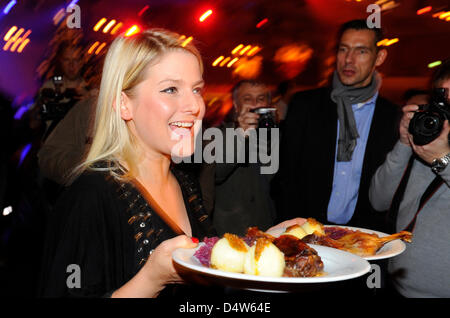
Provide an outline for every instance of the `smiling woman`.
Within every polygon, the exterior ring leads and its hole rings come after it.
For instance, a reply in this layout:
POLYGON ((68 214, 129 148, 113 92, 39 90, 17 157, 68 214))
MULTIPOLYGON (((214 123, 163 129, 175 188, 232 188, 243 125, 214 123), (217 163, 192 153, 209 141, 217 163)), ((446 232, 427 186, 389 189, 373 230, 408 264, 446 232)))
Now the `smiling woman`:
POLYGON ((200 53, 190 44, 183 47, 178 35, 162 30, 148 30, 130 37, 119 36, 112 44, 106 56, 97 106, 93 142, 84 161, 75 171, 67 191, 62 196, 49 223, 42 281, 42 296, 72 296, 153 297, 171 290, 165 286, 182 281, 172 265, 171 252, 178 248, 194 248, 199 241, 191 236, 205 237, 215 235, 201 203, 201 196, 196 183, 171 165, 171 157, 174 146, 182 143, 182 152, 176 155, 191 155, 194 150, 194 131, 200 127, 205 108, 201 94, 204 83, 202 77, 203 68, 200 53), (80 268, 80 284, 67 286, 67 269, 75 264, 80 268))
MULTIPOLYGON (((153 30, 140 33, 132 37, 118 37, 112 44, 105 61, 97 109, 95 135, 92 146, 83 165, 81 170, 91 167, 94 162, 101 160, 108 159, 114 162, 119 173, 114 176, 118 177, 122 174, 126 177, 136 175, 138 152, 142 151, 142 144, 136 146, 144 137, 134 121, 141 115, 145 115, 157 109, 157 105, 152 104, 152 98, 164 105, 160 105, 166 112, 170 98, 172 102, 172 113, 178 108, 181 113, 186 105, 181 105, 181 101, 192 102, 193 95, 196 100, 188 107, 199 108, 189 116, 203 118, 204 108, 203 100, 198 92, 203 86, 202 74, 203 66, 200 55, 194 46, 190 45, 183 47, 178 35, 153 30), (121 160, 127 164, 126 170, 118 164, 121 160), (138 107, 140 103, 149 107, 138 107), (193 78, 184 78, 186 75, 193 78)), ((149 119, 154 122, 157 118, 149 119)))

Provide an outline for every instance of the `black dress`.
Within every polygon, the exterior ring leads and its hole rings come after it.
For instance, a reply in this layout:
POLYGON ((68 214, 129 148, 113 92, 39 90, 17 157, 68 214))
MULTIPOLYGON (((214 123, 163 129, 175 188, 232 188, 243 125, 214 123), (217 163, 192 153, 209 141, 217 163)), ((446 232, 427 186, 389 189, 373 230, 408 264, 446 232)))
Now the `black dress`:
MULTIPOLYGON (((130 182, 120 182, 105 172, 85 172, 71 185, 58 201, 55 211, 49 218, 41 279, 40 297, 99 297, 108 296, 129 281, 144 265, 151 251, 163 241, 177 236, 174 230, 160 218, 135 185, 130 182), (80 275, 80 285, 72 285, 77 280, 72 280, 77 269, 80 275)), ((216 235, 208 216, 203 207, 199 187, 186 173, 173 168, 171 169, 179 182, 194 237, 201 239, 216 235)), ((172 293, 174 288, 167 288, 162 294, 172 293)))

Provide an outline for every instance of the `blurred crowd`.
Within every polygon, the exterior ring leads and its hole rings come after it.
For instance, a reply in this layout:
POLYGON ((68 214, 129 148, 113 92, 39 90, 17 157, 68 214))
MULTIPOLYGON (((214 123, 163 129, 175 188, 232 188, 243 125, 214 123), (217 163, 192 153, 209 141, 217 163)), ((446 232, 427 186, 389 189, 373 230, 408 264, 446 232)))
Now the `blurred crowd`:
POLYGON ((3 141, 1 156, 1 172, 0 201, 3 213, 1 219, 1 240, 0 271, 2 286, 12 286, 0 292, 10 294, 25 293, 29 296, 34 296, 37 282, 37 270, 40 266, 39 259, 41 258, 45 221, 63 187, 63 180, 56 176, 62 170, 55 171, 53 175, 44 175, 39 166, 40 164, 50 171, 54 169, 72 169, 80 160, 83 155, 87 136, 80 136, 81 140, 74 139, 72 133, 77 132, 84 135, 88 129, 90 114, 90 108, 95 106, 101 72, 101 64, 88 63, 83 62, 81 46, 74 41, 64 40, 59 42, 52 55, 47 62, 47 66, 42 78, 42 86, 36 94, 32 105, 25 109, 13 109, 13 102, 2 96, 0 103, 2 126, 1 137, 3 141), (55 142, 59 146, 67 145, 67 151, 52 148, 55 142), (43 159, 40 163, 38 153, 42 154, 43 159), (24 263, 24 256, 30 261, 24 263), (97 72, 93 72, 92 67, 97 68, 97 72))

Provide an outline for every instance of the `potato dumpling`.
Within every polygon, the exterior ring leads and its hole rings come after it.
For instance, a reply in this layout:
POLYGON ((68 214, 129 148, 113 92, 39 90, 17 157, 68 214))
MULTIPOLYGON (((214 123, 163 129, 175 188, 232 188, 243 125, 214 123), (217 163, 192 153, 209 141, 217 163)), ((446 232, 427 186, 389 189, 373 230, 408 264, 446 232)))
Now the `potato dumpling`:
POLYGON ((237 236, 233 234, 226 233, 214 246, 211 252, 211 267, 217 269, 230 272, 241 273, 244 271, 244 262, 246 254, 249 248, 247 244, 241 239, 237 236))
POLYGON ((296 237, 299 239, 301 239, 307 235, 308 235, 302 227, 297 224, 287 228, 286 231, 281 235, 291 235, 296 237))
POLYGON ((268 240, 264 238, 260 238, 249 250, 246 255, 244 265, 244 273, 247 274, 263 276, 274 277, 280 277, 284 274, 285 264, 284 254, 272 243, 268 240))
POLYGON ((325 235, 324 229, 322 224, 314 219, 315 218, 308 218, 306 222, 301 226, 304 231, 305 231, 307 235, 312 234, 315 232, 317 232, 321 235, 325 235))

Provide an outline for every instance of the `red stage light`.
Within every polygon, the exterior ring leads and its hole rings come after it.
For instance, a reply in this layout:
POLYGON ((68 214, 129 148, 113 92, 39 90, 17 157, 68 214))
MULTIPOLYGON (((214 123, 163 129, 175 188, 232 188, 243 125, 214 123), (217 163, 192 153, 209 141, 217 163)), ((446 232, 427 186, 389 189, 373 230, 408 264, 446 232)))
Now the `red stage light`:
POLYGON ((257 28, 261 28, 262 26, 268 22, 268 19, 266 18, 262 20, 256 25, 257 28))
POLYGON ((136 25, 134 25, 128 29, 125 34, 126 37, 128 37, 140 32, 140 28, 136 25))
POLYGON ((138 16, 142 16, 143 13, 149 9, 149 5, 147 5, 139 11, 138 16))
POLYGON ((425 14, 426 13, 431 11, 432 10, 432 6, 426 6, 428 7, 423 7, 425 8, 420 9, 417 11, 417 15, 425 14))
POLYGON ((210 9, 208 10, 204 13, 203 13, 199 19, 200 22, 203 22, 214 12, 210 9))

